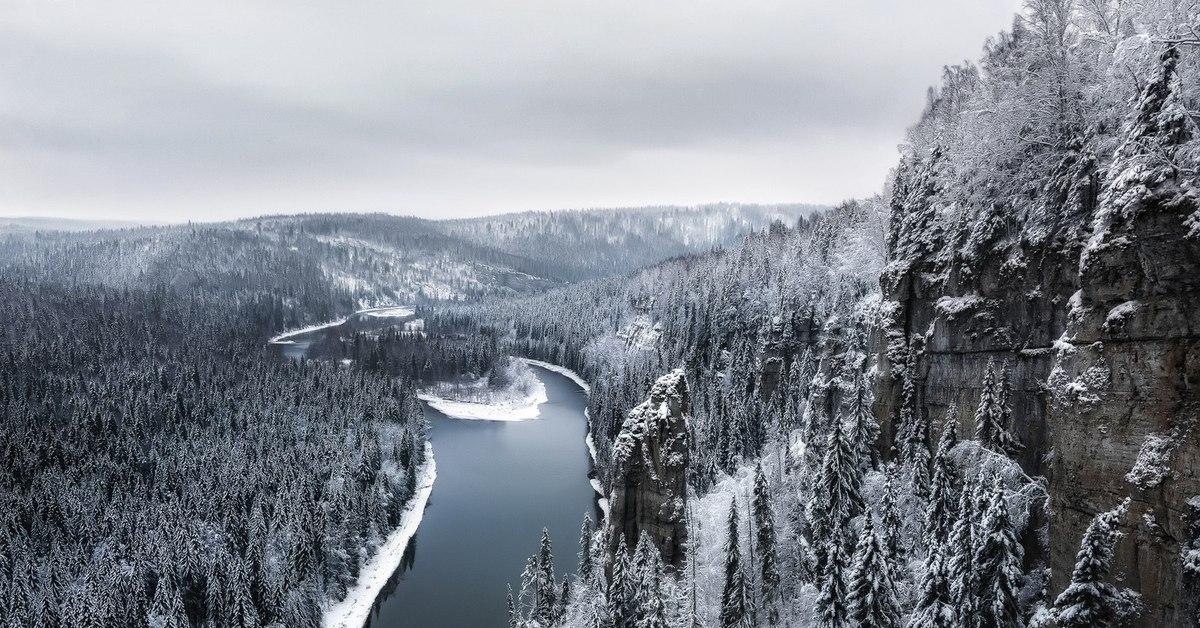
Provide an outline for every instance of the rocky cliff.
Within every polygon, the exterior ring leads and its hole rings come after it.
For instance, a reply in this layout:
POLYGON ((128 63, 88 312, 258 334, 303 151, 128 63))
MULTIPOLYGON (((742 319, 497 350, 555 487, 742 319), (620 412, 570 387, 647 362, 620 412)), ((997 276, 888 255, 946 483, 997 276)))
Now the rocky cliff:
POLYGON ((623 540, 632 548, 642 534, 647 534, 660 551, 665 564, 678 570, 684 563, 687 538, 687 472, 689 460, 689 396, 683 370, 676 370, 659 379, 652 387, 647 400, 630 411, 614 444, 614 471, 610 496, 611 507, 608 528, 610 550, 614 556, 619 543, 623 540))
POLYGON ((1196 173, 1172 157, 1192 126, 1171 99, 1175 53, 1167 51, 1159 75, 1145 86, 1120 148, 1107 158, 1098 158, 1085 137, 1069 143, 1058 164, 1027 197, 1028 207, 998 204, 956 224, 939 221, 941 186, 955 184, 943 175, 937 152, 901 165, 893 201, 892 263, 881 280, 892 318, 876 342, 880 366, 875 414, 885 423, 885 435, 893 433, 906 377, 914 380, 915 409, 939 427, 950 402, 959 404, 960 434, 974 434, 973 410, 978 404, 984 370, 990 361, 1010 370, 1013 426, 1024 447, 1014 456, 1029 475, 1047 478, 1048 510, 1042 514, 1048 537, 1026 536, 1027 561, 1046 561, 1051 569, 1050 600, 1068 584, 1081 536, 1093 516, 1132 496, 1133 505, 1124 521, 1125 539, 1119 544, 1113 578, 1141 594, 1146 607, 1136 626, 1191 626, 1196 620, 1197 589, 1180 553, 1196 541, 1195 510, 1200 510, 1200 446, 1194 433, 1200 397, 1200 242, 1193 225, 1197 209, 1196 173))

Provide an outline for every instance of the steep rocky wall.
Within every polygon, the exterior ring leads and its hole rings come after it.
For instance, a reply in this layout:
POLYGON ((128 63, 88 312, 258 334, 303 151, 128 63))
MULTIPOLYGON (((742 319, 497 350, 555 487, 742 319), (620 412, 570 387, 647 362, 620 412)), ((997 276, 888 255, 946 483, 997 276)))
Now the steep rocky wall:
POLYGON ((660 378, 652 387, 647 400, 630 411, 614 444, 614 471, 610 499, 611 508, 607 531, 611 555, 615 555, 619 543, 623 540, 632 548, 644 532, 658 548, 666 565, 678 570, 684 565, 687 539, 687 473, 690 449, 688 424, 690 412, 689 396, 683 370, 676 370, 660 378))
MULTIPOLYGON (((1200 583, 1182 567, 1181 550, 1195 545, 1200 509, 1200 450, 1195 427, 1200 411, 1200 242, 1187 220, 1197 212, 1197 175, 1164 158, 1187 139, 1188 125, 1169 99, 1173 61, 1167 53, 1161 74, 1146 86, 1122 146, 1102 174, 1078 144, 1034 200, 1045 208, 1041 213, 1009 208, 991 212, 1006 218, 981 241, 976 237, 989 216, 986 209, 963 230, 938 233, 928 222, 906 218, 917 227, 897 239, 941 238, 934 246, 906 243, 917 254, 897 260, 883 276, 884 297, 893 304, 892 319, 875 340, 880 367, 875 409, 887 439, 894 433, 904 376, 914 378, 916 407, 936 430, 951 402, 959 404, 960 433, 972 436, 984 369, 991 359, 1011 368, 1014 427, 1025 448, 1015 457, 1028 474, 1048 480, 1047 545, 1026 537, 1027 559, 1045 559, 1051 568, 1049 603, 1068 584, 1082 534, 1093 517, 1131 496, 1133 504, 1123 523, 1124 539, 1118 544, 1112 579, 1142 594, 1145 609, 1134 626, 1196 626, 1200 583)), ((916 202, 906 198, 892 219, 924 210, 921 200, 937 196, 933 188, 916 202)))

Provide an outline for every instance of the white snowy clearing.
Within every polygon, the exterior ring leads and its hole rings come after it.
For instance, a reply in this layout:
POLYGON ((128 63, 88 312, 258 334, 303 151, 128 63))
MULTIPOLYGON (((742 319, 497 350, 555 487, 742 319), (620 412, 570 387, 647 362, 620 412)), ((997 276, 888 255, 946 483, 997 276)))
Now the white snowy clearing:
POLYGON ((409 317, 415 315, 415 308, 408 306, 388 306, 384 307, 371 308, 359 311, 358 314, 378 318, 390 318, 409 317))
POLYGON ((419 471, 416 493, 401 515, 400 523, 379 548, 375 555, 363 565, 359 577, 344 599, 328 607, 325 611, 322 623, 323 628, 360 628, 366 624, 374 604, 383 588, 401 563, 405 549, 420 523, 436 478, 436 464, 431 444, 426 443, 425 462, 419 471))
POLYGON ((507 385, 500 389, 492 389, 486 376, 476 378, 472 381, 440 384, 432 388, 419 392, 418 397, 434 408, 451 418, 468 420, 519 421, 535 419, 540 416, 540 405, 548 401, 545 385, 522 360, 511 360, 506 370, 507 385))
POLYGON ((532 391, 522 398, 488 403, 451 400, 427 393, 419 393, 417 397, 450 418, 468 420, 519 421, 535 419, 540 415, 539 406, 547 401, 545 386, 539 381, 532 391))

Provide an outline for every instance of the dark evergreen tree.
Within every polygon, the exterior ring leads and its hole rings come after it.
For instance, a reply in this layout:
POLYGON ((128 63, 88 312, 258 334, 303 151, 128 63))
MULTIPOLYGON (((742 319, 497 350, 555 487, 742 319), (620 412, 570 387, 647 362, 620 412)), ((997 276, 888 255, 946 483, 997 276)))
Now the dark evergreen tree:
POLYGON ((778 625, 779 617, 780 575, 778 562, 777 541, 774 523, 774 513, 771 505, 770 490, 761 465, 756 465, 753 498, 753 516, 755 528, 755 540, 756 554, 759 564, 761 594, 759 607, 765 613, 768 625, 773 626, 778 625))
POLYGON ((929 506, 926 512, 924 530, 924 541, 927 548, 948 542, 956 518, 961 480, 950 454, 957 443, 957 419, 955 407, 953 403, 948 411, 934 460, 929 506))
POLYGON ((551 626, 557 621, 558 601, 558 583, 555 577, 553 559, 548 529, 544 528, 540 543, 540 548, 535 563, 536 574, 533 585, 534 602, 532 618, 544 626, 551 626))
POLYGON ((853 624, 848 603, 847 582, 850 559, 847 555, 842 537, 843 532, 839 531, 833 537, 825 540, 827 546, 823 553, 826 557, 824 568, 820 578, 820 586, 814 612, 818 628, 852 628, 853 624))
POLYGON ((880 427, 872 411, 872 391, 873 383, 870 376, 866 374, 862 374, 853 381, 855 385, 850 407, 850 416, 854 426, 852 441, 858 445, 859 451, 859 464, 864 473, 875 467, 879 461, 878 445, 880 434, 880 427))
POLYGON ((957 517, 952 528, 948 548, 949 573, 953 605, 958 611, 960 620, 964 628, 973 628, 978 625, 979 607, 978 578, 975 562, 975 516, 974 502, 970 491, 964 489, 960 493, 957 517))
POLYGON ((592 521, 589 515, 585 514, 581 530, 579 543, 580 545, 578 575, 581 582, 590 584, 595 576, 595 565, 592 552, 593 538, 592 521))
POLYGON ((1019 628, 1021 624, 1021 614, 1017 597, 1022 576, 1021 567, 1021 549, 1011 522, 1004 488, 998 475, 993 481, 991 489, 988 493, 988 506, 983 518, 976 542, 977 546, 974 562, 978 574, 979 608, 979 624, 981 628, 1019 628))
POLYGON ((826 449, 817 479, 809 517, 813 524, 813 537, 820 542, 832 537, 832 531, 845 529, 850 521, 861 509, 861 471, 857 463, 858 455, 847 438, 840 420, 835 420, 827 441, 826 449))
POLYGON ((924 564, 925 570, 921 580, 919 600, 905 628, 960 628, 958 609, 954 602, 951 583, 945 553, 949 547, 948 543, 931 543, 924 564))
POLYGON ((731 503, 725 552, 724 584, 721 599, 720 622, 721 628, 745 628, 749 626, 750 613, 745 576, 741 566, 741 552, 739 540, 736 501, 731 503))
POLYGON ((1116 545, 1122 535, 1118 526, 1129 504, 1128 498, 1115 509, 1096 515, 1085 531, 1069 585, 1056 599, 1054 605, 1055 622, 1062 628, 1106 628, 1134 614, 1137 609, 1137 595, 1126 589, 1121 589, 1106 581, 1111 565, 1116 545))
POLYGON ((1008 377, 1006 368, 998 380, 995 364, 989 359, 981 391, 980 403, 975 416, 977 438, 983 446, 999 453, 1010 455, 1019 449, 1019 443, 1010 430, 1009 422, 1012 414, 1006 394, 1006 386, 1004 382, 1008 377))
POLYGON ((872 513, 868 510, 865 515, 863 531, 854 554, 848 593, 851 620, 860 628, 898 628, 900 620, 900 607, 891 568, 886 559, 878 538, 875 534, 872 513))

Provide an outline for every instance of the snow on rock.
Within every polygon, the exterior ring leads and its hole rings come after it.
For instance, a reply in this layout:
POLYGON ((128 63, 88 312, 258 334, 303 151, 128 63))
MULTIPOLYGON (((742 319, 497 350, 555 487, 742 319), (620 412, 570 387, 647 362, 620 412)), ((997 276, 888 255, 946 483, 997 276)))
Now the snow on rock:
POLYGON ((420 523, 437 475, 432 446, 426 442, 425 463, 418 471, 417 490, 401 515, 400 522, 376 553, 361 569, 359 577, 343 599, 327 607, 324 613, 322 624, 323 628, 360 628, 366 624, 376 600, 388 581, 401 564, 404 552, 420 523))
POLYGON ((945 296, 938 299, 935 306, 938 311, 947 317, 952 319, 959 315, 967 313, 984 305, 987 301, 976 294, 955 297, 945 296))
POLYGON ((660 377, 652 387, 647 400, 629 412, 613 445, 614 472, 610 500, 610 550, 615 552, 622 536, 626 539, 640 539, 644 532, 659 550, 665 563, 677 569, 682 566, 688 533, 686 511, 690 403, 687 385, 682 368, 660 377))
POLYGON ((1124 477, 1128 482, 1144 490, 1150 489, 1160 484, 1171 475, 1170 469, 1171 455, 1177 442, 1169 434, 1157 433, 1150 433, 1144 440, 1133 467, 1124 477))
POLYGON ((1105 331, 1111 331, 1119 328, 1123 326, 1127 318, 1137 310, 1141 305, 1139 301, 1135 300, 1128 300, 1114 307, 1108 312, 1104 325, 1105 331))

